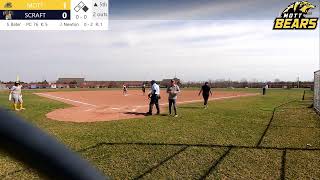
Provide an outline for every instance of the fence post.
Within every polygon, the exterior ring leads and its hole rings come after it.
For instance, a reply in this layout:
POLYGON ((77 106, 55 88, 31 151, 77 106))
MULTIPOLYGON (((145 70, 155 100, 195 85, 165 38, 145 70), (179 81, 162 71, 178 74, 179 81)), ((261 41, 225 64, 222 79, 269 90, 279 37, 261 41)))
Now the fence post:
POLYGON ((318 72, 317 70, 314 74, 314 91, 313 106, 314 108, 317 112, 318 113, 320 114, 320 69, 318 72))

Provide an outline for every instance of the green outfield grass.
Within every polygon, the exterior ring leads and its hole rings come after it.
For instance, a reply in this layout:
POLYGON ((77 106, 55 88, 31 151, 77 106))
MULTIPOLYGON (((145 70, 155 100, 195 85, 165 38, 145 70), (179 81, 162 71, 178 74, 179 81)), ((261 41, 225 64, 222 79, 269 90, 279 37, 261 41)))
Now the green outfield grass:
MULTIPOLYGON (((136 119, 107 122, 85 123, 69 123, 53 121, 45 118, 45 114, 55 109, 70 106, 63 103, 39 97, 31 93, 35 91, 26 91, 24 97, 27 110, 18 114, 64 143, 74 151, 78 152, 85 158, 106 174, 115 179, 131 179, 135 178, 148 179, 313 179, 320 178, 320 117, 311 109, 307 107, 311 104, 312 91, 306 91, 306 100, 302 101, 303 90, 294 89, 288 90, 276 89, 272 90, 268 89, 267 96, 244 97, 236 99, 231 99, 210 102, 209 109, 203 110, 201 103, 186 104, 179 107, 179 118, 174 118, 163 115, 136 119)), ((36 172, 2 153, 0 157, 0 179, 26 179, 39 178, 36 172)), ((0 92, 0 106, 8 108, 7 92, 0 92)), ((218 89, 230 91, 261 92, 257 89, 218 89)))

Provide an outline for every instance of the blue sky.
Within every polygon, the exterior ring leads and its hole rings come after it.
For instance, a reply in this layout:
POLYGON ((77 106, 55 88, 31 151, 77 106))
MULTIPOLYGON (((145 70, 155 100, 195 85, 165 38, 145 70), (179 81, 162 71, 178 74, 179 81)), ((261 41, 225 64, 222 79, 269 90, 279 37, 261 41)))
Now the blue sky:
MULTIPOLYGON (((159 1, 145 0, 110 0, 110 30, 98 32, 64 32, 60 31, 42 32, 0 32, 1 45, 0 64, 0 80, 8 81, 13 80, 18 73, 24 81, 47 80, 52 81, 60 77, 85 77, 89 80, 144 80, 170 78, 177 74, 182 80, 187 81, 226 79, 239 80, 243 79, 264 81, 277 79, 294 81, 299 75, 301 80, 312 80, 314 71, 319 69, 319 29, 312 31, 272 31, 273 21, 292 1, 258 0, 245 0, 241 1, 231 0, 218 1, 202 0, 163 0, 159 1)), ((313 11, 313 16, 319 16, 319 8, 313 11)))
MULTIPOLYGON (((220 20, 242 20, 246 19, 249 20, 258 19, 273 20, 275 15, 277 15, 290 4, 294 1, 287 0, 217 0, 110 0, 111 8, 110 10, 112 19, 133 20, 220 20)), ((310 0, 311 3, 315 4, 319 4, 318 0, 310 0)), ((314 13, 315 16, 319 15, 319 7, 314 13)))

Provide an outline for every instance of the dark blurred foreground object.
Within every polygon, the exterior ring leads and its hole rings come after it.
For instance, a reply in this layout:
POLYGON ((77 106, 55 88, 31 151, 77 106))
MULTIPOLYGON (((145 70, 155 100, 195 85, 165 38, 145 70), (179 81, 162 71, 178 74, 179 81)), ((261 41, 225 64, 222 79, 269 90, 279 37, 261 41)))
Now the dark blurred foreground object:
POLYGON ((29 124, 15 115, 7 111, 0 108, 0 150, 5 152, 17 159, 36 169, 48 179, 57 179, 80 180, 95 180, 110 179, 105 177, 88 163, 79 156, 69 150, 63 145, 56 140, 35 127, 29 124))

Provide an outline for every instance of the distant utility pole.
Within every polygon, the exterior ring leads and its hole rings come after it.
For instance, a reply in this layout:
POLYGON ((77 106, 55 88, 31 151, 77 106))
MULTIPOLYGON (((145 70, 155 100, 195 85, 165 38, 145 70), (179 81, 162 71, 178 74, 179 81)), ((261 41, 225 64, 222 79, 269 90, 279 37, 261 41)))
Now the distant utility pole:
POLYGON ((298 76, 297 81, 298 85, 297 83, 298 87, 299 88, 300 88, 300 84, 299 75, 298 76))
POLYGON ((18 74, 16 77, 16 82, 20 82, 20 76, 18 74))

